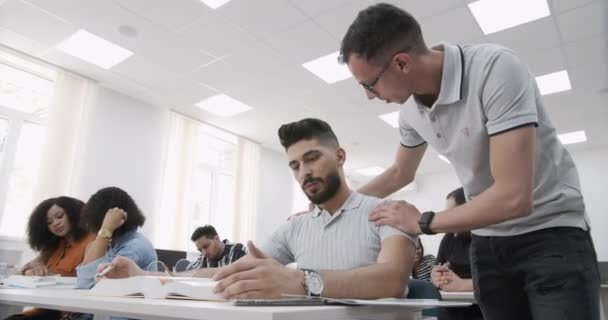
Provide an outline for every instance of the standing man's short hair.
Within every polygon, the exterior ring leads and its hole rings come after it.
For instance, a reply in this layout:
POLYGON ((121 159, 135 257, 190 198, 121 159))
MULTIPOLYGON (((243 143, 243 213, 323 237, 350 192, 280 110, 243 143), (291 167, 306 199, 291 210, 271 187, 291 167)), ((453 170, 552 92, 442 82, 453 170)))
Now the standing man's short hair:
POLYGON ((203 236, 209 239, 213 239, 214 237, 218 236, 218 234, 216 230, 213 226, 209 225, 204 225, 206 226, 199 227, 192 233, 191 237, 191 241, 195 241, 203 236))
POLYGON ((340 51, 340 61, 347 64, 352 53, 360 55, 368 61, 382 63, 391 56, 399 52, 423 52, 427 50, 422 34, 421 27, 415 18, 409 13, 404 10, 392 5, 385 3, 380 3, 361 10, 352 24, 351 24, 342 40, 340 51))

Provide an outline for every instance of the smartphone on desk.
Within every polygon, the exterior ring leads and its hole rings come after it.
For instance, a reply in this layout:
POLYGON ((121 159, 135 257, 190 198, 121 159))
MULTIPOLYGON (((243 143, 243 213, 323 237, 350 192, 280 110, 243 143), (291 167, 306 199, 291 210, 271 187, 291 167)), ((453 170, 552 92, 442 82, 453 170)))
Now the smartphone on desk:
POLYGON ((317 298, 297 298, 292 298, 268 299, 238 299, 232 303, 236 306, 317 306, 328 305, 323 299, 317 298))

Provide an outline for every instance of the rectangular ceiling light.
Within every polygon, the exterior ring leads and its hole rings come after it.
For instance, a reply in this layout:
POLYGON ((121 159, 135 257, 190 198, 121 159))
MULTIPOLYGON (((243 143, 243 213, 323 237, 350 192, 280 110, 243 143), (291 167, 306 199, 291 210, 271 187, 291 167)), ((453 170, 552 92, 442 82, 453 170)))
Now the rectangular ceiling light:
POLYGON ((346 64, 339 64, 338 59, 339 54, 337 51, 332 53, 302 64, 303 67, 309 71, 329 84, 335 83, 352 77, 351 73, 346 64))
POLYGON ((546 0, 480 0, 470 3, 468 6, 474 17, 481 28, 486 35, 527 23, 550 15, 550 10, 546 0))
POLYGON ((439 156, 438 154, 438 158, 443 161, 447 163, 448 164, 452 163, 447 159, 448 158, 440 154, 439 156))
POLYGON ((218 94, 208 98, 196 103, 196 106, 216 115, 223 117, 228 117, 248 111, 253 108, 231 97, 224 94, 218 94))
POLYGON ((559 92, 566 91, 571 89, 571 85, 568 74, 566 70, 556 72, 536 77, 536 81, 541 95, 546 95, 559 92))
POLYGON ((229 2, 231 0, 201 0, 202 2, 208 6, 213 9, 216 9, 229 2))
POLYGON ((575 131, 569 133, 559 134, 558 137, 563 145, 585 142, 587 141, 585 131, 575 131))
POLYGON ((133 55, 132 52, 102 38, 86 31, 81 29, 57 45, 58 49, 70 55, 98 66, 104 69, 109 69, 133 55))
POLYGON ((381 167, 377 166, 373 166, 375 167, 371 167, 359 169, 356 170, 358 173, 364 176, 376 176, 382 173, 385 169, 381 167))
POLYGON ((399 128, 399 124, 398 122, 399 116, 399 112, 397 111, 395 112, 393 112, 385 114, 379 115, 378 117, 394 128, 399 128))

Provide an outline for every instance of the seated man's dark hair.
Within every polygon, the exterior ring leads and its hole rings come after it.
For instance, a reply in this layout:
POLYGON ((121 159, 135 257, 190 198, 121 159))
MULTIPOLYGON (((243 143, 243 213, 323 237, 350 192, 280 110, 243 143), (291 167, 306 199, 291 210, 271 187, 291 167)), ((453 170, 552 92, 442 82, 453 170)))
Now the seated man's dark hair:
POLYGON ((209 225, 204 225, 206 226, 199 227, 195 229, 191 236, 191 241, 195 241, 204 236, 208 239, 212 239, 216 236, 218 236, 218 234, 216 230, 213 226, 209 225))
POLYGON ((339 142, 331 127, 323 120, 312 118, 306 118, 302 120, 282 125, 279 129, 278 134, 281 145, 287 150, 292 145, 302 140, 318 139, 321 144, 328 145, 335 147, 339 147, 339 142))

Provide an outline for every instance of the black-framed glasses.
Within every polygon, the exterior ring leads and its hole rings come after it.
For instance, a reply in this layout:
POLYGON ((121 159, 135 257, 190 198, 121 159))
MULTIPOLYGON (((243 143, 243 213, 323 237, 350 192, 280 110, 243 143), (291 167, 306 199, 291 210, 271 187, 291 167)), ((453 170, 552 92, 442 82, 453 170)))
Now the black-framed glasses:
POLYGON ((374 79, 374 80, 369 83, 360 82, 360 85, 367 90, 373 94, 377 96, 378 96, 378 92, 374 89, 374 87, 389 67, 391 65, 392 59, 385 63, 385 64, 374 79))

